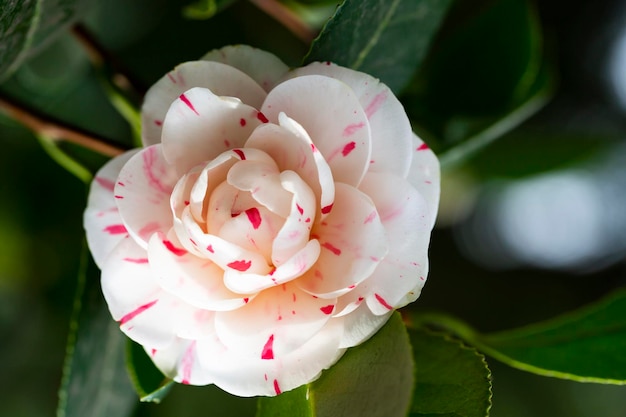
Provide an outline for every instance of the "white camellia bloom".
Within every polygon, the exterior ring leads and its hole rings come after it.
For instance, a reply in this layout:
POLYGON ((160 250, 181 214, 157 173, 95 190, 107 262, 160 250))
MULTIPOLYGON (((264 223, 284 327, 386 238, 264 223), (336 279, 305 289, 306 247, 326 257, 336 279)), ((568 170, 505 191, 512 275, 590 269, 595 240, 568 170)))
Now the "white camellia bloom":
POLYGON ((340 358, 346 348, 360 344, 374 334, 395 310, 418 298, 428 270, 427 250, 439 199, 439 164, 434 154, 413 133, 403 108, 388 87, 369 75, 328 63, 315 63, 291 71, 274 55, 246 46, 234 46, 211 52, 199 61, 183 63, 158 81, 147 93, 142 111, 144 148, 115 157, 101 169, 92 184, 84 220, 90 250, 102 273, 102 288, 112 316, 128 336, 142 345, 159 369, 178 382, 197 385, 214 384, 238 396, 275 395, 312 381, 340 358))

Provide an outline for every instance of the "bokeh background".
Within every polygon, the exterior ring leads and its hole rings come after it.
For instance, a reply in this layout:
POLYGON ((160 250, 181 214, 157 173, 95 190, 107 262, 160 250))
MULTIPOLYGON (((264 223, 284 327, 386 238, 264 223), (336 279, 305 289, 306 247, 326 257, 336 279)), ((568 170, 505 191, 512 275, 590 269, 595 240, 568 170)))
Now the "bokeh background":
MULTIPOLYGON (((449 312, 483 331, 506 329, 552 317, 595 300, 615 288, 626 285, 626 105, 626 1, 597 1, 541 2, 533 5, 542 33, 542 51, 553 73, 554 97, 544 109, 466 162, 444 173, 441 212, 432 240, 430 278, 415 308, 449 312)), ((62 370, 83 237, 81 221, 86 197, 86 186, 52 160, 29 130, 0 114, 0 417, 54 416, 62 370)), ((169 0, 86 0, 83 23, 145 87, 178 63, 196 58, 212 48, 242 42, 274 52, 291 65, 297 65, 309 47, 249 2, 241 0, 210 20, 187 20, 180 15, 184 2, 169 0)), ((122 143, 130 144, 130 129, 109 102, 83 49, 69 33, 57 38, 31 58, 0 90, 64 121, 122 143)), ((493 417, 626 417, 626 387, 585 384, 536 376, 506 367, 489 358, 494 384, 493 417)), ((176 387, 161 405, 140 404, 135 416, 207 416, 254 415, 254 400, 237 401, 213 387, 176 387)), ((495 74, 504 71, 517 50, 504 47, 482 57, 495 74)), ((311 22, 321 22, 333 9, 332 2, 305 1, 311 22)), ((472 2, 463 1, 453 18, 473 12, 472 2)), ((507 44, 506 28, 490 36, 507 44)), ((429 125, 416 114, 411 118, 418 129, 429 125)), ((475 42, 490 41, 477 33, 475 42)), ((481 1, 478 9, 496 1, 481 1)))

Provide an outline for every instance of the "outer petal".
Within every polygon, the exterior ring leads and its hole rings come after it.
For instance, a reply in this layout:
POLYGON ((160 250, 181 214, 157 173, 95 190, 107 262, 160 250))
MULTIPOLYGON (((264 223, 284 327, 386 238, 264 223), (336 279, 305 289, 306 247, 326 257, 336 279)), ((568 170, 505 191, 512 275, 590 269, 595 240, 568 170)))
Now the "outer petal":
POLYGON ((431 220, 432 216, 427 203, 420 193, 405 180, 392 174, 368 173, 360 187, 362 191, 371 196, 377 208, 389 240, 389 253, 377 267, 372 276, 355 290, 366 294, 367 304, 374 313, 381 315, 398 308, 417 298, 426 278, 427 270, 427 251, 432 225, 431 220))
POLYGON ((319 239, 322 249, 319 260, 314 267, 297 281, 297 285, 305 291, 320 297, 334 297, 347 293, 362 281, 367 279, 387 253, 388 244, 385 230, 370 198, 358 190, 344 184, 336 183, 337 194, 334 208, 325 220, 315 225, 310 237, 319 239))
POLYGON ((350 86, 358 98, 370 124, 372 139, 372 149, 370 171, 394 173, 406 178, 410 164, 410 152, 412 141, 412 133, 410 123, 402 105, 385 84, 367 74, 356 71, 329 63, 321 63, 317 62, 294 70, 288 74, 289 78, 315 74, 323 75, 337 79, 350 86))
POLYGON ((356 310, 344 316, 332 319, 340 322, 344 330, 342 340, 340 346, 344 348, 356 346, 364 342, 377 332, 387 321, 394 312, 389 310, 386 314, 380 315, 373 314, 365 304, 361 304, 356 310))
POLYGON ((150 88, 146 95, 142 109, 142 139, 145 147, 161 142, 161 128, 170 104, 186 91, 194 87, 202 87, 210 89, 213 93, 219 96, 229 96, 238 98, 248 105, 259 108, 266 95, 265 91, 253 80, 248 76, 235 68, 217 62, 199 61, 194 61, 181 64, 162 78, 150 88))
POLYGON ((150 237, 156 231, 168 231, 173 223, 170 207, 170 196, 178 177, 172 166, 165 161, 161 152, 161 145, 155 145, 144 149, 135 155, 125 164, 120 173, 114 191, 114 196, 117 202, 122 219, 129 233, 139 245, 145 248, 150 237))
MULTIPOLYGON (((182 384, 199 385, 207 385, 213 382, 212 376, 202 366, 198 359, 197 345, 197 341, 179 338, 177 338, 168 346, 162 349, 144 348, 158 368, 167 376, 182 384)), ((207 323, 207 326, 212 327, 212 323, 207 323)))
POLYGON ((184 174, 197 164, 213 159, 224 151, 242 146, 256 126, 261 124, 258 111, 235 98, 217 96, 207 89, 196 87, 180 95, 178 99, 173 101, 163 123, 162 139, 163 153, 167 161, 174 165, 180 175, 184 174))
POLYGON ((89 248, 96 263, 101 269, 105 259, 117 244, 128 235, 126 228, 122 221, 114 194, 115 185, 121 169, 126 163, 138 150, 131 150, 109 161, 99 170, 91 184, 88 198, 87 207, 84 213, 83 222, 89 248))
POLYGON ((235 310, 216 313, 215 328, 220 340, 227 348, 243 357, 249 357, 268 360, 285 355, 301 346, 319 332, 330 319, 336 299, 324 300, 308 295, 289 283, 263 291, 245 307, 235 310))
POLYGON ((143 345, 159 348, 171 344, 176 336, 199 338, 207 336, 204 323, 213 313, 206 311, 199 311, 162 290, 156 281, 148 261, 146 252, 128 236, 117 246, 105 262, 102 273, 102 290, 113 318, 120 323, 120 328, 132 339, 143 345))
POLYGON ((247 74, 259 84, 266 91, 270 91, 283 76, 288 71, 288 67, 278 58, 272 54, 246 45, 237 45, 233 46, 227 46, 223 48, 211 51, 200 59, 220 62, 236 68, 247 74))
POLYGON ((202 309, 218 311, 238 308, 249 302, 251 296, 243 297, 230 291, 224 286, 223 279, 224 271, 215 264, 209 260, 199 258, 181 249, 174 236, 167 237, 160 233, 155 233, 150 240, 148 252, 149 261, 156 279, 163 289, 171 293, 185 302, 202 309))
POLYGON ((338 323, 331 321, 312 338, 299 348, 284 355, 277 355, 272 359, 262 359, 258 354, 254 357, 245 357, 221 344, 219 339, 198 341, 198 358, 204 369, 211 374, 215 384, 233 395, 246 397, 259 395, 274 396, 315 380, 320 375, 321 370, 329 368, 342 356, 345 351, 339 347, 344 328, 338 323))
POLYGON ((342 182, 354 186, 358 185, 369 165, 371 150, 371 141, 369 123, 358 99, 347 85, 328 77, 313 75, 288 80, 275 87, 268 95, 261 110, 271 121, 278 122, 281 111, 298 122, 306 131, 331 167, 335 181, 342 182))
POLYGON ((420 138, 413 134, 413 159, 407 179, 420 193, 425 199, 429 208, 430 218, 430 225, 432 229, 435 222, 438 208, 440 193, 440 171, 439 162, 436 156, 420 138))

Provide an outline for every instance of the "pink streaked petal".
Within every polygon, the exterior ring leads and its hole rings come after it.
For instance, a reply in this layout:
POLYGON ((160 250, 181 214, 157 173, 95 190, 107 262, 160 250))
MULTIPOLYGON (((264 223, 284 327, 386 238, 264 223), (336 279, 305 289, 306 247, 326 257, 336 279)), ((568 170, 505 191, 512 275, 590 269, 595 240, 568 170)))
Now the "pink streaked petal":
POLYGON ((236 68, 248 75, 253 79, 266 91, 270 91, 277 82, 289 69, 281 60, 272 54, 246 45, 225 46, 227 47, 211 51, 200 59, 220 62, 236 68))
POLYGON ((421 139, 413 134, 413 147, 412 152, 413 158, 407 178, 407 179, 422 195, 425 199, 429 208, 430 218, 430 225, 432 229, 435 222, 438 208, 440 193, 440 169, 439 162, 436 156, 421 139))
POLYGON ((209 89, 196 87, 189 90, 173 101, 164 119, 162 131, 163 154, 168 161, 175 166, 180 175, 184 174, 197 164, 213 159, 224 151, 242 146, 255 128, 261 123, 256 117, 257 109, 242 103, 238 98, 222 97, 213 94, 209 89), (245 125, 241 124, 240 119, 246 120, 245 125))
POLYGON ((131 237, 127 237, 118 244, 104 263, 102 271, 102 290, 113 318, 120 323, 121 330, 138 343, 155 347, 161 347, 169 345, 179 333, 201 335, 201 326, 196 329, 192 327, 195 323, 192 319, 196 310, 164 291, 158 284, 149 262, 135 262, 134 260, 148 257, 146 251, 134 242, 131 237), (181 323, 186 324, 181 327, 181 323))
POLYGON ((170 196, 178 178, 172 167, 163 158, 160 145, 155 145, 144 149, 137 153, 125 164, 120 173, 116 183, 114 192, 119 209, 119 213, 129 233, 137 242, 141 246, 145 248, 150 237, 155 231, 168 231, 172 225, 172 215, 170 207, 170 196))
POLYGON ((336 183, 336 198, 333 210, 324 220, 316 224, 312 232, 311 236, 319 239, 322 249, 319 260, 313 268, 296 282, 305 291, 324 298, 343 295, 370 276, 380 262, 387 254, 389 248, 387 235, 379 217, 370 215, 376 209, 371 199, 360 191, 348 185, 336 183))
MULTIPOLYGON (((165 375, 173 379, 177 382, 188 385, 207 385, 213 382, 210 373, 204 369, 198 359, 197 347, 198 341, 180 338, 176 338, 169 346, 159 349, 145 347, 146 352, 160 371, 165 375)), ((212 323, 207 324, 208 327, 213 328, 212 323)))
POLYGON ((217 62, 199 61, 192 61, 181 64, 164 76, 147 91, 142 109, 142 139, 145 146, 161 143, 162 125, 171 103, 178 99, 181 94, 194 87, 202 87, 211 90, 215 95, 237 97, 250 106, 258 109, 266 96, 265 91, 251 78, 237 69, 217 62))
POLYGON ((314 380, 320 375, 321 371, 330 367, 342 356, 345 350, 338 347, 344 329, 331 321, 303 345, 296 349, 284 354, 278 350, 278 336, 274 335, 274 360, 262 359, 262 350, 269 337, 259 346, 255 346, 253 356, 243 356, 237 351, 223 345, 219 339, 198 341, 198 358, 204 369, 211 374, 214 384, 234 395, 248 397, 261 395, 272 396, 291 390, 314 380))
POLYGON ((318 240, 311 240, 301 249, 290 258, 275 269, 264 275, 257 274, 241 273, 231 270, 224 271, 224 284, 231 290, 241 294, 254 293, 289 282, 299 277, 309 270, 319 257, 320 251, 320 246, 318 240))
POLYGON ((274 213, 285 218, 289 215, 291 206, 292 194, 283 188, 278 168, 274 163, 270 164, 266 162, 249 160, 245 160, 234 165, 229 172, 227 178, 228 183, 239 190, 249 192, 253 199, 274 213))
POLYGON ((215 326, 217 335, 225 346, 243 356, 261 356, 269 338, 273 335, 273 357, 280 357, 300 347, 321 330, 331 317, 322 310, 326 305, 334 304, 336 300, 323 300, 305 293, 291 284, 284 284, 277 287, 266 289, 244 307, 236 310, 216 313, 215 326))
POLYGON ((277 267, 286 261, 305 246, 309 240, 310 232, 315 220, 316 210, 316 201, 315 196, 312 191, 302 178, 292 171, 284 171, 280 174, 280 178, 283 188, 293 194, 291 205, 291 212, 276 235, 272 244, 272 263, 277 267))
POLYGON ((362 107, 354 93, 346 84, 328 77, 311 75, 290 79, 276 86, 268 95, 261 110, 272 122, 278 122, 280 113, 283 112, 302 126, 326 160, 331 168, 335 181, 357 186, 368 168, 371 154, 371 141, 369 123, 362 107), (354 126, 361 126, 357 130, 354 126))
POLYGON ((372 197, 389 237, 390 248, 389 253, 382 261, 368 280, 361 285, 367 287, 367 304, 375 314, 386 314, 390 307, 396 309, 417 298, 426 278, 427 270, 427 252, 432 224, 428 203, 420 193, 405 180, 392 174, 368 173, 361 185, 360 189, 372 197))
POLYGON ((263 274, 262 275, 269 273, 272 269, 263 255, 255 251, 250 251, 219 236, 212 234, 206 233, 195 221, 188 209, 183 212, 180 225, 177 228, 176 232, 180 240, 189 239, 193 240, 196 255, 206 258, 215 263, 224 270, 233 270, 240 271, 244 265, 247 273, 263 274))
POLYGON ((334 78, 346 84, 353 90, 366 114, 370 125, 372 140, 371 164, 368 171, 377 172, 389 172, 406 178, 411 161, 410 155, 412 133, 410 123, 402 105, 387 86, 370 75, 332 64, 314 62, 305 67, 292 70, 287 76, 291 78, 306 75, 312 75, 316 74, 334 78))
POLYGON ((317 196, 318 196, 321 216, 323 218, 329 212, 329 208, 333 206, 334 200, 335 190, 333 174, 330 167, 322 154, 317 148, 307 133, 301 125, 281 112, 279 115, 279 120, 280 126, 288 130, 302 142, 306 144, 310 151, 314 161, 317 175, 313 177, 304 174, 303 178, 317 178, 320 189, 319 193, 315 184, 311 185, 317 196))
POLYGON ((344 331, 341 343, 341 348, 347 348, 359 345, 368 339, 373 335, 386 323, 393 313, 393 311, 388 311, 382 315, 374 315, 368 308, 368 306, 363 303, 355 310, 348 314, 341 317, 333 318, 342 324, 344 331))
POLYGON ((132 150, 110 160, 99 170, 91 184, 86 208, 83 218, 83 222, 86 233, 88 245, 96 264, 101 268, 105 259, 117 244, 126 237, 127 233, 111 233, 111 226, 124 225, 117 206, 117 201, 114 197, 114 189, 120 170, 133 155, 137 153, 137 150, 132 150))
MULTIPOLYGON (((162 288, 184 301, 198 308, 217 311, 234 309, 246 304, 243 297, 230 291, 224 286, 223 279, 224 271, 212 262, 206 259, 199 258, 189 253, 179 256, 173 253, 164 242, 169 241, 163 234, 154 234, 149 243, 148 254, 154 275, 162 288)), ((175 236, 170 235, 171 242, 179 243, 174 240, 175 236)), ((253 297, 247 295, 248 301, 253 297)))

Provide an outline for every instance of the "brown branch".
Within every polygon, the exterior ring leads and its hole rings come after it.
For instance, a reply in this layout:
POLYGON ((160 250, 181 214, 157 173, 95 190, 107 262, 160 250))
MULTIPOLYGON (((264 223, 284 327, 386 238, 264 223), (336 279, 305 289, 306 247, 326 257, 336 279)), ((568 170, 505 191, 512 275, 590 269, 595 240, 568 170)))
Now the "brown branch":
POLYGON ((316 36, 316 33, 295 13, 277 0, 249 0, 254 5, 279 22, 301 40, 307 44, 310 44, 316 36))
POLYGON ((36 133, 49 138, 54 141, 64 141, 76 144, 104 155, 113 157, 124 153, 125 149, 117 145, 111 143, 107 140, 68 126, 65 126, 45 116, 40 115, 24 106, 4 97, 0 97, 0 109, 17 121, 29 128, 36 133))

